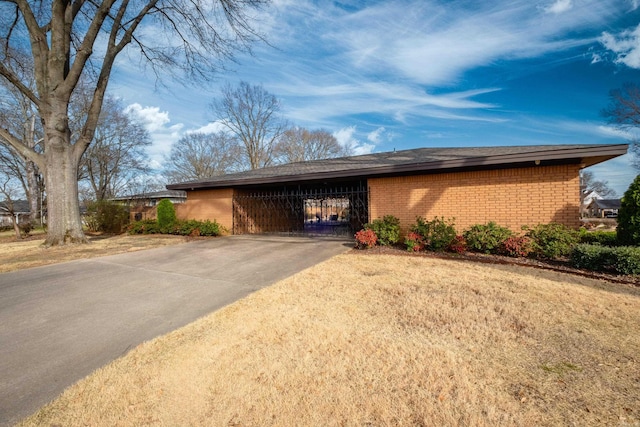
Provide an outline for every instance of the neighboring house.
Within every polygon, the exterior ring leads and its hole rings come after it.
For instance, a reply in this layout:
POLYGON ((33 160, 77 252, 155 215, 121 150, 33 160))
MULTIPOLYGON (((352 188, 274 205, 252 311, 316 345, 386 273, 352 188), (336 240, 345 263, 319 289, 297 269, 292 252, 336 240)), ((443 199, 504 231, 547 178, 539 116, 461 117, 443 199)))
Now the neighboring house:
POLYGON ((137 194, 128 196, 113 198, 111 200, 122 203, 129 207, 131 220, 153 219, 156 218, 156 207, 160 200, 165 199, 169 199, 174 205, 186 202, 186 192, 179 190, 165 190, 161 191, 137 194))
POLYGON ((435 216, 454 219, 459 232, 472 225, 492 221, 519 232, 523 225, 557 222, 573 227, 579 227, 580 201, 579 170, 625 154, 628 144, 611 145, 555 145, 455 148, 424 148, 287 164, 255 170, 213 177, 207 179, 168 185, 167 189, 187 191, 187 202, 177 207, 178 217, 186 219, 216 220, 234 234, 275 232, 314 233, 324 225, 351 234, 371 220, 387 215, 399 217, 404 233, 415 222, 417 215, 431 221, 435 216))
POLYGON ((589 214, 588 207, 594 199, 602 199, 602 198, 598 192, 592 190, 592 191, 585 190, 583 193, 582 203, 580 213, 581 213, 581 217, 590 215, 589 214))
POLYGON ((10 212, 9 203, 5 201, 0 202, 0 227, 10 227, 13 225, 12 218, 15 214, 18 224, 19 223, 29 222, 30 210, 28 201, 24 200, 17 200, 12 202, 13 206, 13 213, 10 212))
POLYGON ((606 218, 604 217, 614 218, 618 216, 618 212, 620 208, 621 204, 621 199, 593 199, 587 208, 587 211, 591 217, 606 218))

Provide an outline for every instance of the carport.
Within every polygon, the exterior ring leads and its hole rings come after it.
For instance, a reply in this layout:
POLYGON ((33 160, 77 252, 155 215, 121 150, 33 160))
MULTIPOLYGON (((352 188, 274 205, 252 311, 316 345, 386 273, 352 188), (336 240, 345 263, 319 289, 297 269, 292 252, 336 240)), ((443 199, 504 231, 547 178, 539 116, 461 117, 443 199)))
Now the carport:
POLYGON ((259 187, 236 189, 233 195, 233 234, 278 233, 313 235, 350 235, 362 227, 368 221, 367 180, 309 184, 303 185, 287 185, 275 187, 259 187))

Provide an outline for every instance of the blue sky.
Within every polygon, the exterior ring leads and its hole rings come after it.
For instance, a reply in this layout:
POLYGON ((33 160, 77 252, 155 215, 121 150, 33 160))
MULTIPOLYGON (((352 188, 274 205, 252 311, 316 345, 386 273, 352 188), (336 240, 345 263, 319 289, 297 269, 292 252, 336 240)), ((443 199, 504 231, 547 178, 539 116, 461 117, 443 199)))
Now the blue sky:
MULTIPOLYGON (((609 126, 599 112, 608 104, 609 91, 627 82, 640 83, 640 0, 505 0, 341 1, 275 0, 270 8, 256 17, 271 46, 255 45, 253 56, 244 55, 215 81, 190 87, 166 80, 166 88, 156 88, 154 79, 135 68, 127 57, 119 58, 117 73, 110 86, 111 93, 119 96, 146 122, 155 144, 148 150, 153 166, 160 167, 171 143, 187 132, 216 129, 215 118, 208 107, 224 83, 244 81, 260 85, 283 101, 283 115, 294 124, 312 129, 323 128, 333 133, 340 142, 362 153, 429 147, 587 143, 625 143, 631 136, 609 126)), ((625 156, 589 169, 622 195, 638 172, 630 166, 630 156, 625 156)))

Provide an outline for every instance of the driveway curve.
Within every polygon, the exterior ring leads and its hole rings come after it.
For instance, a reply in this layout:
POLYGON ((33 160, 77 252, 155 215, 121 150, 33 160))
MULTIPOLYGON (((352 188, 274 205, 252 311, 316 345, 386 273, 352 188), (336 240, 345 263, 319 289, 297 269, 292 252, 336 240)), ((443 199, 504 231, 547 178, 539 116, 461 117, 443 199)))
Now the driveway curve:
POLYGON ((67 387, 143 342, 181 327, 246 295, 349 249, 351 244, 342 239, 270 236, 231 236, 142 251, 90 259, 0 274, 0 426, 12 425, 57 396, 67 387))

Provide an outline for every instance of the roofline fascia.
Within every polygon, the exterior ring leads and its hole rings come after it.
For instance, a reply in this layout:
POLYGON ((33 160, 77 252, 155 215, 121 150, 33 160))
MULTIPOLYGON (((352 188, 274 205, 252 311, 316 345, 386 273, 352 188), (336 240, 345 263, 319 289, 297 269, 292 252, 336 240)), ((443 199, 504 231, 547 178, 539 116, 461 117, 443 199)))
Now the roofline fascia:
POLYGON ((608 144, 589 147, 553 149, 547 149, 537 152, 519 153, 476 157, 460 159, 412 163, 355 169, 349 169, 333 171, 286 175, 277 175, 269 177, 251 177, 219 182, 209 181, 191 182, 167 185, 166 188, 170 190, 190 190, 212 188, 225 188, 289 182, 321 181, 327 179, 344 178, 367 177, 395 174, 404 174, 412 172, 430 172, 439 170, 454 171, 458 169, 488 166, 496 166, 508 164, 520 164, 533 162, 533 166, 545 161, 566 160, 562 163, 583 163, 583 159, 591 157, 606 157, 613 158, 627 153, 628 144, 608 144))

